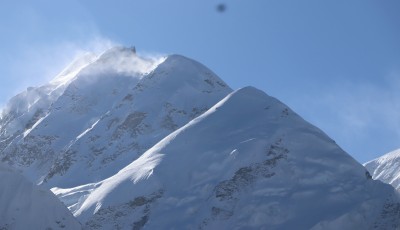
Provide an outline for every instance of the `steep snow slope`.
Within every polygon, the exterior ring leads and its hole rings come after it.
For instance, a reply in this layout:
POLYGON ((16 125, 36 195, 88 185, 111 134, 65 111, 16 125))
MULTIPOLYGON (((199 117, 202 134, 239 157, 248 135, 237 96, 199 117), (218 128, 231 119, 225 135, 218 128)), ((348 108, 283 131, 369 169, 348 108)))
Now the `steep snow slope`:
POLYGON ((28 181, 21 175, 17 173, 10 168, 0 163, 0 229, 56 229, 81 229, 81 225, 79 223, 72 215, 66 207, 49 191, 40 189, 35 185, 28 181))
MULTIPOLYGON (((119 81, 115 76, 108 82, 101 82, 91 83, 90 88, 94 90, 81 98, 95 98, 103 102, 108 98, 111 104, 99 106, 95 103, 95 111, 102 111, 101 114, 93 114, 90 105, 85 105, 84 120, 89 121, 80 132, 71 136, 67 140, 72 140, 53 166, 45 179, 48 184, 56 186, 60 184, 69 187, 76 186, 101 180, 114 174, 120 169, 130 163, 165 136, 188 122, 205 111, 229 93, 231 89, 209 70, 197 63, 182 56, 171 55, 153 71, 133 83, 121 81, 120 85, 111 82, 119 81), (103 90, 99 91, 99 83, 112 94, 116 91, 119 98, 113 98, 103 90)), ((69 114, 62 109, 54 115, 54 119, 60 119, 61 114, 69 114)), ((64 104, 73 105, 71 102, 59 101, 60 106, 64 104)), ((54 128, 43 121, 43 126, 54 128)), ((71 126, 70 122, 62 126, 71 126)), ((77 95, 76 91, 70 95, 77 95)))
POLYGON ((143 226, 147 229, 328 229, 391 229, 400 227, 400 205, 392 187, 370 179, 364 168, 342 150, 322 132, 302 119, 279 101, 254 88, 248 87, 239 90, 229 95, 205 113, 171 134, 155 145, 136 160, 113 176, 91 186, 93 190, 88 197, 80 202, 74 214, 88 229, 139 229, 143 226))
POLYGON ((92 54, 87 54, 78 59, 65 69, 51 82, 39 87, 30 87, 25 91, 10 99, 6 107, 2 109, 0 116, 0 156, 3 162, 28 167, 36 162, 40 161, 37 167, 25 174, 31 179, 36 180, 41 174, 45 173, 49 170, 42 165, 55 156, 51 156, 53 151, 41 147, 56 137, 48 136, 31 136, 30 133, 48 115, 53 103, 63 94, 65 89, 68 85, 80 71, 95 60, 96 56, 92 54))
POLYGON ((400 191, 400 148, 399 150, 395 150, 380 157, 364 164, 364 165, 371 174, 372 178, 375 179, 380 180, 386 183, 390 184, 398 190, 400 191))
POLYGON ((92 184, 113 175, 137 158, 164 137, 204 112, 232 91, 221 79, 201 64, 179 55, 173 55, 159 59, 148 59, 137 56, 133 49, 117 47, 107 51, 98 57, 87 56, 75 62, 61 74, 48 84, 41 87, 31 89, 13 98, 2 114, 0 121, 0 159, 17 168, 32 181, 52 189, 59 197, 73 211, 79 199, 88 194, 93 188, 92 184))

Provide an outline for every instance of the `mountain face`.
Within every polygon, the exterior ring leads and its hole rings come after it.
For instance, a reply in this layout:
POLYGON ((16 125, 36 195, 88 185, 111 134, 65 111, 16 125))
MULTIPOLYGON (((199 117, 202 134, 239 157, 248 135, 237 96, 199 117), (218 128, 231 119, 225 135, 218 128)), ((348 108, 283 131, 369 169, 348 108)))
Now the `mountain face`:
POLYGON ((152 60, 142 59, 129 49, 115 48, 106 52, 98 58, 80 61, 81 65, 72 65, 71 69, 63 72, 76 74, 68 77, 58 77, 48 85, 30 89, 12 99, 1 120, 1 144, 0 148, 2 160, 17 167, 24 172, 35 182, 50 187, 73 187, 100 180, 112 175, 138 157, 142 153, 170 133, 185 124, 211 107, 231 91, 227 85, 207 68, 196 62, 177 55, 168 56, 162 63, 152 60), (37 95, 37 98, 32 98, 31 94, 37 95))
POLYGON ((232 91, 224 82, 211 71, 199 63, 179 55, 172 55, 160 60, 154 60, 141 58, 129 48, 114 48, 97 57, 88 54, 75 62, 49 84, 36 88, 31 88, 11 99, 0 119, 0 152, 1 160, 17 168, 32 181, 48 188, 64 188, 61 199, 72 210, 80 198, 91 191, 93 182, 97 182, 115 174, 167 135, 207 110, 232 91))
POLYGON ((41 189, 27 180, 22 176, 4 164, 0 164, 0 229, 8 230, 9 229, 81 229, 81 225, 73 216, 67 208, 49 191, 41 189))
POLYGON ((252 87, 243 88, 233 92, 220 78, 200 63, 178 55, 173 55, 160 59, 141 58, 130 48, 113 48, 98 56, 88 54, 71 65, 52 81, 42 87, 30 88, 12 99, 0 115, 0 159, 18 170, 31 181, 51 190, 63 202, 86 229, 333 229, 400 229, 400 201, 393 187, 371 179, 368 172, 321 131, 305 121, 283 103, 252 87))
POLYGON ((248 87, 234 92, 228 96, 202 115, 168 136, 147 151, 139 158, 113 176, 96 184, 96 187, 75 212, 75 216, 90 229, 132 228, 169 229, 179 228, 190 229, 325 229, 382 229, 393 225, 400 226, 398 200, 392 188, 368 177, 364 168, 342 150, 323 133, 303 120, 287 107, 275 99, 256 89, 248 87))
POLYGON ((395 150, 380 157, 364 164, 364 165, 371 174, 373 179, 380 180, 384 182, 392 185, 396 190, 400 191, 400 150, 395 150))

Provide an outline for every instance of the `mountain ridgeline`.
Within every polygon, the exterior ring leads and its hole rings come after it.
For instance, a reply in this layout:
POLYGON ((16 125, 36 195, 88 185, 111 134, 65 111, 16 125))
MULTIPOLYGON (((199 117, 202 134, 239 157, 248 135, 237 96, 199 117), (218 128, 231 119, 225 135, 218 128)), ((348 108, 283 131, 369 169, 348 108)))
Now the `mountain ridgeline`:
MULTIPOLYGON (((200 63, 179 55, 172 55, 162 58, 141 58, 131 48, 115 47, 99 56, 88 54, 75 61, 53 80, 43 86, 30 88, 12 98, 2 112, 0 119, 0 160, 16 170, 41 189, 50 189, 61 201, 42 203, 48 208, 67 206, 75 219, 68 222, 68 229, 231 229, 400 229, 400 201, 395 190, 390 186, 370 178, 366 169, 347 154, 323 132, 307 122, 280 101, 253 87, 245 87, 234 91, 219 77, 200 63)), ((15 229, 9 218, 0 220, 0 228, 15 229)), ((0 202, 5 202, 4 188, 8 182, 0 178, 0 202)), ((0 216, 12 213, 0 207, 0 216)), ((60 221, 58 216, 50 217, 50 221, 60 221)))
POLYGON ((371 173, 371 177, 374 179, 380 180, 384 182, 392 185, 396 190, 400 191, 400 150, 397 149, 369 162, 365 163, 364 165, 371 173))

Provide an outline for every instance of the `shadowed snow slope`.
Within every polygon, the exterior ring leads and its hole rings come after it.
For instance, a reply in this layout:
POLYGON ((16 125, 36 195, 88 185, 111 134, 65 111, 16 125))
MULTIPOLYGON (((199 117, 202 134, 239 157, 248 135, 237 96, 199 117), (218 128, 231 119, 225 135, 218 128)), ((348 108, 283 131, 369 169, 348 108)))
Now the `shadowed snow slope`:
POLYGON ((75 219, 68 209, 49 191, 40 189, 35 185, 28 181, 21 175, 4 165, 0 163, 0 229, 69 229, 81 229, 79 222, 75 219))
POLYGON ((398 190, 400 190, 400 150, 395 150, 380 157, 364 164, 364 165, 371 174, 372 178, 375 179, 380 180, 386 183, 390 184, 398 190))
POLYGON ((95 188, 75 212, 75 216, 90 229, 132 228, 163 229, 261 229, 383 229, 390 226, 400 226, 398 199, 392 187, 368 178, 365 169, 341 149, 321 131, 308 123, 279 101, 252 87, 247 87, 232 93, 202 115, 171 134, 155 145, 136 160, 113 176, 96 184, 95 188))

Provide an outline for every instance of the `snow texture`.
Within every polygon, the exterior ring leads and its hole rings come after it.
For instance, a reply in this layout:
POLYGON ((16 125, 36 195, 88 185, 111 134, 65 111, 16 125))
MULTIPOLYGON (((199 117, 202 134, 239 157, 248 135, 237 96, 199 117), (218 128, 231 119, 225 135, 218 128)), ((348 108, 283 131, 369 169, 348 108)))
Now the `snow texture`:
MULTIPOLYGON (((179 55, 172 55, 162 58, 146 58, 138 56, 133 48, 115 47, 98 56, 88 54, 74 62, 52 81, 43 86, 30 88, 10 100, 0 115, 0 160, 18 170, 30 181, 52 191, 87 229, 322 229, 400 229, 400 205, 398 195, 391 186, 371 179, 370 174, 324 133, 304 120, 278 100, 253 87, 247 87, 234 91, 210 70, 198 62, 179 55)), ((1 193, 0 209, 6 207, 7 218, 22 218, 12 211, 19 203, 8 205, 7 201, 18 198, 32 203, 40 199, 19 198, 18 186, 2 180, 0 186, 6 185, 8 193, 1 193)), ((51 211, 61 205, 49 196, 53 203, 43 202, 42 206, 51 211)), ((64 215, 55 211, 49 220, 57 224, 64 215)), ((68 225, 70 230, 81 227, 68 225)), ((39 188, 29 184, 34 192, 39 188)), ((15 181, 26 181, 20 176, 15 181)), ((32 195, 29 189, 22 189, 32 195)))
POLYGON ((4 164, 0 164, 0 229, 11 229, 81 229, 81 225, 73 216, 70 212, 57 198, 54 194, 47 190, 41 189, 27 180, 22 176, 4 164))
POLYGON ((383 229, 387 226, 399 226, 398 198, 391 187, 368 178, 364 168, 344 152, 322 132, 309 124, 280 102, 251 87, 246 87, 229 95, 201 116, 169 135, 115 175, 99 183, 75 213, 76 217, 90 229, 128 228, 173 229, 179 228, 190 229, 372 229, 383 229), (391 221, 379 219, 383 212, 391 221))
POLYGON ((390 184, 395 188, 400 191, 400 150, 395 150, 393 151, 373 160, 366 163, 364 165, 370 173, 372 178, 375 179, 380 180, 386 183, 390 184))
POLYGON ((70 188, 102 180, 116 173, 168 134, 182 126, 208 109, 229 93, 231 89, 213 73, 199 63, 178 55, 174 55, 156 60, 140 58, 131 49, 118 47, 107 51, 95 60, 85 57, 73 64, 48 85, 31 89, 13 98, 2 114, 0 121, 0 156, 2 160, 18 168, 33 181, 49 188, 54 187, 70 188))

